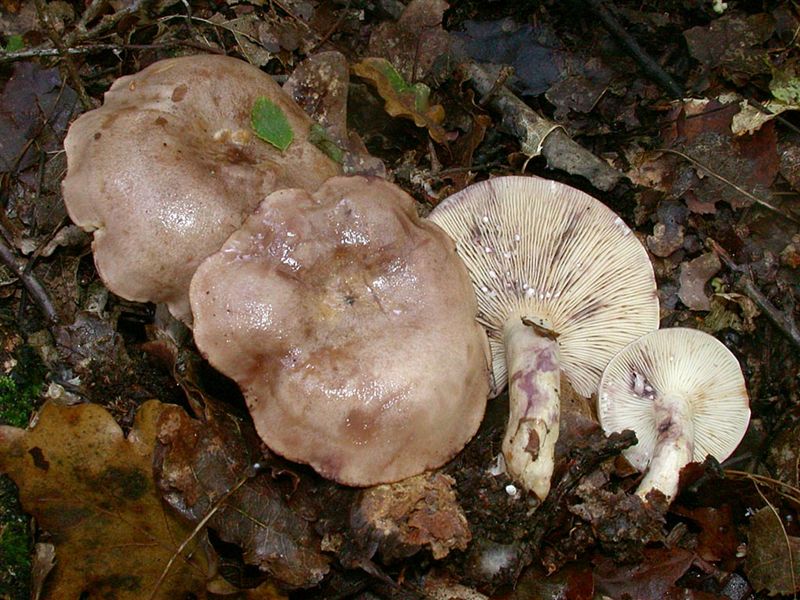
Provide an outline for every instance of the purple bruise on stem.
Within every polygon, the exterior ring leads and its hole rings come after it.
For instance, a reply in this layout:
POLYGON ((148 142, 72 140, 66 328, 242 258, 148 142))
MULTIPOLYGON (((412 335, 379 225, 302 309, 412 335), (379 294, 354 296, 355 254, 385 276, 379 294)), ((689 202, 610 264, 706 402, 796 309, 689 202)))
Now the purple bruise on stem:
POLYGON ((527 401, 524 415, 526 416, 532 413, 538 406, 543 397, 536 380, 539 374, 558 370, 558 365, 554 353, 552 343, 547 345, 533 349, 532 352, 536 354, 536 359, 530 362, 535 365, 533 369, 521 369, 513 373, 510 380, 512 386, 516 385, 525 395, 527 401))

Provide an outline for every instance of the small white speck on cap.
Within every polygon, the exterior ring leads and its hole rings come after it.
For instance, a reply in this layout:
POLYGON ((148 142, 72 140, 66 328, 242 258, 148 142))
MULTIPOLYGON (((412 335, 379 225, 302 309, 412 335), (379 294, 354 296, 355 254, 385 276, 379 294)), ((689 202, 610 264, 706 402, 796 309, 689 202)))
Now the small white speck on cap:
POLYGON ((497 277, 497 273, 493 270, 489 270, 488 273, 489 276, 493 278, 495 278, 497 277))
POLYGON ((516 233, 514 236, 514 240, 515 242, 519 242, 521 241, 521 237, 519 233, 516 233))
POLYGON ((488 223, 489 221, 489 217, 485 215, 482 218, 482 222, 484 223, 488 223))
POLYGON ((488 246, 487 246, 485 247, 484 248, 484 252, 488 254, 493 252, 492 248, 488 246))
POLYGON ((517 495, 518 491, 515 485, 511 484, 507 484, 505 488, 506 493, 510 496, 513 497, 517 495))

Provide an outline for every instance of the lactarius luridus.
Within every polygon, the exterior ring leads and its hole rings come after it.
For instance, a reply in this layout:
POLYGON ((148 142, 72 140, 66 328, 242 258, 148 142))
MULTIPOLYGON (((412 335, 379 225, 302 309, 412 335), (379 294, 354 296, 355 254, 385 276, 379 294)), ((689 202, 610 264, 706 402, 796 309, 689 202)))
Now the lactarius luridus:
POLYGON ((63 182, 64 201, 70 216, 78 226, 94 232, 93 250, 98 272, 110 291, 130 300, 166 303, 174 316, 190 322, 188 291, 190 279, 200 261, 217 249, 270 192, 286 187, 318 188, 326 179, 339 173, 339 167, 307 139, 312 123, 299 106, 265 73, 243 61, 223 56, 201 55, 163 60, 135 74, 119 78, 106 93, 103 106, 82 115, 72 125, 64 142, 69 170, 63 182), (250 120, 257 101, 269 105, 291 139, 283 150, 257 137, 250 120))
POLYGON ((559 432, 560 374, 563 369, 575 391, 587 398, 596 390, 603 368, 617 351, 638 337, 657 328, 659 313, 653 270, 646 251, 621 218, 596 199, 569 186, 535 177, 502 177, 472 185, 439 204, 429 216, 455 239, 457 251, 467 266, 478 298, 479 320, 488 332, 493 358, 494 391, 496 395, 509 382, 510 412, 502 450, 509 475, 542 499, 548 494, 553 468, 554 448, 559 432))
POLYGON ((475 320, 477 305, 466 270, 456 254, 452 241, 439 227, 418 217, 411 198, 397 187, 380 179, 335 177, 313 194, 298 189, 273 192, 216 253, 207 258, 195 273, 190 292, 196 343, 211 364, 240 385, 259 435, 272 450, 292 460, 309 464, 323 476, 348 485, 364 486, 396 481, 441 465, 455 455, 475 433, 482 418, 489 389, 489 352, 485 333, 475 320))
POLYGON ((736 357, 720 342, 702 331, 684 328, 669 328, 650 333, 631 343, 612 359, 604 371, 598 390, 598 415, 602 426, 607 433, 630 429, 636 433, 638 443, 624 452, 625 456, 637 468, 646 473, 636 492, 644 499, 653 490, 659 490, 670 500, 678 493, 680 470, 690 462, 700 462, 710 455, 720 461, 725 460, 736 448, 746 432, 750 415, 748 397, 743 376, 736 357))

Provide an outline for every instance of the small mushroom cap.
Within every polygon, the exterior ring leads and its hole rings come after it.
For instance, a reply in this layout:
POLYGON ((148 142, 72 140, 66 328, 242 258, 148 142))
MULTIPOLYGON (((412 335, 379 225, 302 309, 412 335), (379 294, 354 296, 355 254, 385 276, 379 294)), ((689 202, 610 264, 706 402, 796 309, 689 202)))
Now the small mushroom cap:
POLYGON ((603 429, 608 433, 630 429, 636 433, 638 444, 625 452, 626 458, 638 469, 644 471, 653 455, 658 435, 653 410, 653 400, 659 395, 676 394, 690 402, 694 434, 693 462, 702 462, 709 454, 722 462, 735 450, 746 432, 750 416, 748 396, 740 366, 734 355, 717 339, 701 331, 685 328, 669 328, 650 333, 631 343, 612 359, 603 373, 598 392, 598 415, 603 429))
POLYGON ((469 278, 448 236, 435 225, 418 218, 411 198, 394 185, 378 179, 336 177, 312 195, 302 190, 284 190, 271 194, 221 249, 203 262, 192 280, 190 295, 195 319, 194 340, 213 365, 240 385, 261 438, 274 451, 294 461, 308 463, 322 475, 345 484, 363 486, 399 480, 441 465, 455 455, 478 430, 488 394, 489 353, 485 333, 475 320, 477 309, 469 278))
POLYGON ((655 278, 646 250, 621 218, 596 199, 567 185, 532 176, 528 177, 500 177, 472 185, 445 200, 431 212, 430 218, 452 236, 472 278, 479 304, 479 321, 487 328, 493 356, 494 395, 506 385, 507 375, 503 330, 507 319, 524 317, 556 332, 563 369, 576 392, 588 398, 595 390, 603 369, 612 356, 629 342, 658 327, 659 313, 655 278))
POLYGON ((224 241, 268 194, 281 187, 301 187, 313 190, 339 171, 338 166, 306 139, 312 122, 267 74, 241 60, 222 56, 201 55, 157 61, 139 73, 118 79, 106 94, 103 107, 87 112, 73 123, 64 142, 69 170, 63 184, 64 201, 72 221, 86 230, 95 230, 93 248, 98 271, 110 290, 125 298, 137 301, 166 302, 174 315, 189 322, 188 286, 193 272, 202 259, 219 248, 224 241), (281 108, 294 132, 294 140, 284 152, 257 138, 251 129, 250 116, 254 101, 264 95, 281 108))

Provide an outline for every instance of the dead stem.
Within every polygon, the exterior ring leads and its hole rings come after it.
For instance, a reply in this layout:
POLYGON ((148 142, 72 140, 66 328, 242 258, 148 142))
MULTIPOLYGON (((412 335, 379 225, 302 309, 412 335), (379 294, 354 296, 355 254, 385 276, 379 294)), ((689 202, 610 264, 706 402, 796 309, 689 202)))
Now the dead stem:
POLYGON ((483 67, 472 61, 466 61, 460 66, 463 72, 482 96, 490 95, 489 104, 502 115, 502 125, 519 139, 523 153, 532 156, 540 154, 546 158, 549 167, 585 177, 598 189, 605 191, 612 189, 622 177, 621 173, 571 139, 560 125, 540 115, 514 94, 505 85, 495 86, 498 78, 490 75, 483 67))
POLYGON ((57 312, 45 288, 34 274, 26 270, 26 266, 19 261, 10 246, 7 245, 4 239, 0 235, 0 260, 15 276, 19 278, 26 290, 34 300, 46 318, 49 324, 57 324, 60 320, 57 312))
POLYGON ((56 31, 51 19, 49 9, 44 0, 35 0, 36 11, 43 28, 53 44, 56 48, 67 72, 70 80, 80 99, 85 110, 89 110, 94 107, 90 97, 86 91, 75 63, 67 52, 67 46, 61 38, 60 34, 56 31))
POLYGON ((774 305, 755 284, 747 269, 735 263, 730 255, 714 240, 709 238, 707 242, 729 269, 740 275, 735 285, 743 292, 762 310, 778 329, 800 348, 800 330, 794 320, 774 305))
POLYGON ((736 184, 715 172, 706 165, 691 156, 676 150, 664 148, 655 149, 656 152, 662 152, 676 155, 691 163, 695 166, 700 168, 706 173, 712 177, 734 189, 755 203, 763 207, 796 224, 800 224, 800 219, 779 209, 771 204, 747 191, 736 184))

